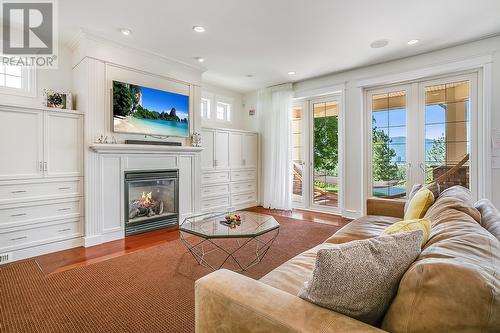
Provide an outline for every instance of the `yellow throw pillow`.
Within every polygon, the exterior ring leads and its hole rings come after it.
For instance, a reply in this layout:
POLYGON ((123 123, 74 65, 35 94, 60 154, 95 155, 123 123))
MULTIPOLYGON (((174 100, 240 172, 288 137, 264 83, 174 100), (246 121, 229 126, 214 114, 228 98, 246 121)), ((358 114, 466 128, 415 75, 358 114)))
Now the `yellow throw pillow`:
POLYGON ((406 220, 395 223, 384 230, 383 234, 391 235, 394 234, 419 230, 423 230, 422 248, 426 243, 430 236, 431 224, 431 220, 428 218, 421 219, 406 220))
POLYGON ((404 220, 408 220, 419 219, 424 217, 427 211, 434 202, 434 195, 430 190, 426 188, 422 188, 411 198, 406 211, 404 215, 404 220))

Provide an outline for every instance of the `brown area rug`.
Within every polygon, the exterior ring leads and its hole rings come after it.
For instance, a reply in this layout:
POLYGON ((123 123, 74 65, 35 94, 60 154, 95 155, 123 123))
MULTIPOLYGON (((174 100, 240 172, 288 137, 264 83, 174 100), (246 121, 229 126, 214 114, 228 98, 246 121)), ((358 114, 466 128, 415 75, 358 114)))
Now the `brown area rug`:
MULTIPOLYGON (((34 260, 11 264, 0 268, 0 332, 177 332, 194 332, 194 281, 211 271, 197 264, 180 241, 176 240, 165 244, 98 263, 50 275, 44 275, 34 260)), ((336 226, 307 222, 281 217, 276 217, 281 225, 279 236, 261 263, 251 268, 245 275, 255 278, 259 278, 289 259, 305 250, 322 242, 340 228, 336 226)))

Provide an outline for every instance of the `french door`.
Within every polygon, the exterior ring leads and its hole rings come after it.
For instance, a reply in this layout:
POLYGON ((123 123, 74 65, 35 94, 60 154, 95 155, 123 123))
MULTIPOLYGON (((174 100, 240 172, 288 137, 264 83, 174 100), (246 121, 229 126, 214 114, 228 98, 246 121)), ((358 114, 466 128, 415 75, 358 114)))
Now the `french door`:
POLYGON ((368 169, 369 178, 368 196, 391 198, 405 197, 412 185, 417 183, 426 184, 437 182, 442 190, 455 185, 461 185, 471 189, 474 195, 477 189, 477 152, 476 148, 478 137, 476 132, 477 116, 477 73, 434 79, 372 90, 367 92, 367 121, 369 130, 368 169))
POLYGON ((342 162, 341 157, 341 134, 342 130, 340 96, 335 95, 317 99, 297 101, 292 109, 292 143, 293 165, 292 169, 293 175, 293 198, 294 206, 303 208, 336 213, 340 212, 342 200, 341 183, 342 162))

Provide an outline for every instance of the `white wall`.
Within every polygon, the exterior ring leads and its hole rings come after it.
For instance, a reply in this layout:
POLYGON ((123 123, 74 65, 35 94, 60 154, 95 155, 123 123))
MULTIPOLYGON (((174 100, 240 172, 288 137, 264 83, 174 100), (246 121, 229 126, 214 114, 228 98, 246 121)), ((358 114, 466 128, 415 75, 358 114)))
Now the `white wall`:
MULTIPOLYGON (((345 128, 346 138, 344 146, 345 155, 344 178, 346 189, 344 196, 344 215, 356 217, 363 213, 364 205, 362 194, 365 185, 362 177, 363 173, 363 132, 362 128, 363 104, 363 89, 358 86, 359 81, 400 73, 418 70, 424 68, 472 58, 488 54, 492 55, 493 61, 491 123, 491 129, 500 129, 500 68, 500 37, 491 38, 412 57, 334 74, 298 82, 293 85, 296 95, 337 85, 345 85, 345 128)), ((491 200, 500 208, 500 169, 492 169, 491 190, 491 200)), ((249 93, 245 95, 246 108, 255 106, 255 93, 249 93)), ((257 115, 263 111, 257 110, 257 115)))
POLYGON ((244 100, 244 95, 238 92, 225 88, 211 84, 206 83, 202 83, 202 97, 207 98, 211 100, 211 119, 202 118, 202 126, 214 128, 225 128, 256 131, 256 130, 248 120, 248 109, 243 106, 244 100), (222 99, 229 98, 232 106, 231 113, 231 121, 229 122, 218 120, 216 118, 216 110, 215 101, 219 97, 222 99))
POLYGON ((71 90, 72 86, 72 77, 71 52, 69 48, 63 44, 59 42, 59 53, 58 58, 59 62, 58 69, 37 69, 35 74, 36 80, 36 95, 32 97, 28 97, 6 94, 0 94, 0 103, 3 104, 19 105, 24 106, 42 106, 43 102, 43 88, 49 88, 57 90, 71 90))
POLYGON ((261 126, 261 119, 262 113, 257 108, 257 91, 246 93, 243 97, 243 119, 248 129, 253 131, 260 132, 262 127, 261 126), (251 109, 255 110, 255 115, 251 116, 249 114, 249 110, 253 110, 251 109))

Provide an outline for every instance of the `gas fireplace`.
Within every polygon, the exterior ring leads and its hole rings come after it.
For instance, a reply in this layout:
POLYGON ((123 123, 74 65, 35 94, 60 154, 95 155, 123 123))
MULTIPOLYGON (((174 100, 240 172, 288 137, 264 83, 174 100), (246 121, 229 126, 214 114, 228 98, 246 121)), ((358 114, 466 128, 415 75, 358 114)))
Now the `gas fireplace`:
POLYGON ((178 224, 178 170, 161 170, 159 171, 135 171, 125 172, 125 236, 176 225, 178 224))

